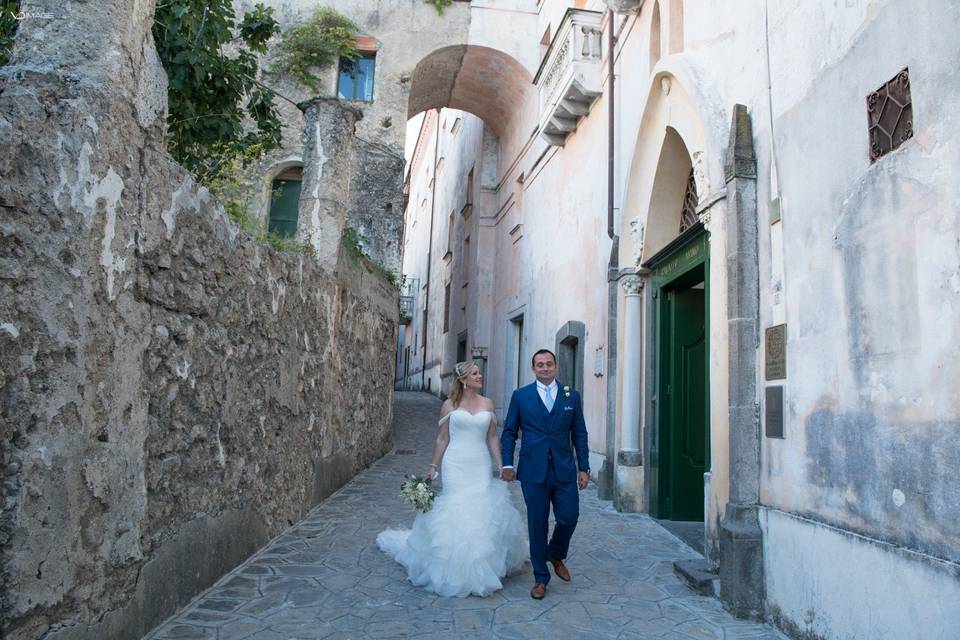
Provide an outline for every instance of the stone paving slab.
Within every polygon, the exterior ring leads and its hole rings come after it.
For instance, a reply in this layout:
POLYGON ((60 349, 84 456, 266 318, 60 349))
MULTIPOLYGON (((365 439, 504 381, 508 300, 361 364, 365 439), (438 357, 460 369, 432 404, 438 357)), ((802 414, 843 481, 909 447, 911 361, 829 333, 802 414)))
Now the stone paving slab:
MULTIPOLYGON (((698 557, 694 551, 644 514, 618 514, 609 503, 600 501, 593 486, 581 493, 581 514, 567 563, 574 577, 571 583, 553 579, 542 602, 528 597, 533 575, 528 563, 522 572, 506 579, 504 589, 488 597, 441 598, 409 584, 402 568, 379 551, 374 539, 383 528, 410 525, 415 512, 398 497, 403 474, 422 473, 431 452, 440 401, 427 394, 397 392, 394 407, 395 450, 362 473, 185 608, 147 636, 145 640, 203 639, 228 640, 387 639, 391 638, 560 640, 586 638, 692 640, 787 640, 769 625, 740 621, 725 612, 717 600, 693 593, 673 574, 673 560, 698 557)), ((518 482, 510 487, 516 506, 524 512, 518 482)))

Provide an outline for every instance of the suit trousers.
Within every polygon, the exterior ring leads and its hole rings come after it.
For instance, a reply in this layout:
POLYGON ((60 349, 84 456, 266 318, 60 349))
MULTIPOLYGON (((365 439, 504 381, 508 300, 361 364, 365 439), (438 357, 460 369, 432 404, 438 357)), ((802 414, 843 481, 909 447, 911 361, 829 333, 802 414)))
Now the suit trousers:
POLYGON ((547 566, 548 558, 562 560, 567 557, 570 541, 579 517, 579 497, 577 481, 561 482, 557 480, 553 460, 549 459, 544 483, 520 482, 527 512, 530 555, 536 583, 548 584, 551 576, 547 566), (552 504, 555 524, 552 536, 548 545, 549 513, 552 504))

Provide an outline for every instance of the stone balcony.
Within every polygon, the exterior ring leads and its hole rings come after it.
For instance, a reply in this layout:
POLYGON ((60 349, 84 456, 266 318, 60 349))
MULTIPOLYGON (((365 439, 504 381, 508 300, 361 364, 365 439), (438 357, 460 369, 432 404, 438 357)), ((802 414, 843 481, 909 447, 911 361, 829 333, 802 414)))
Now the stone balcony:
POLYGON ((534 80, 539 91, 540 121, 540 133, 550 145, 562 146, 565 142, 567 135, 576 129, 581 118, 587 115, 602 90, 603 77, 601 59, 602 45, 601 12, 569 9, 549 47, 534 80))
POLYGON ((413 316, 415 305, 415 296, 419 283, 419 279, 408 275, 402 275, 400 284, 399 309, 400 324, 404 325, 409 324, 413 316))
POLYGON ((399 296, 399 306, 400 324, 409 324, 412 318, 414 307, 414 298, 411 296, 399 296))

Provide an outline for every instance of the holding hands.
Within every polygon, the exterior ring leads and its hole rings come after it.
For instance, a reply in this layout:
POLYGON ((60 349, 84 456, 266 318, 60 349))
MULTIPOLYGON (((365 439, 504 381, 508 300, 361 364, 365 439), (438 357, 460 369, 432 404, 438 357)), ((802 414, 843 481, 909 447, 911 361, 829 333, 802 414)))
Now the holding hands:
POLYGON ((589 471, 580 471, 578 474, 578 486, 580 490, 585 490, 589 482, 590 476, 589 471))

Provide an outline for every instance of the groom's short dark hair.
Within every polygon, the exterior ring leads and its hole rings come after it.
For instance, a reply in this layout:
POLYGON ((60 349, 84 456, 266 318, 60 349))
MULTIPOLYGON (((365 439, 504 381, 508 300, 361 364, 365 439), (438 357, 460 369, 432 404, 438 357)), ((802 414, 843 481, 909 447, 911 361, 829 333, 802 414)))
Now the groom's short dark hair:
POLYGON ((547 354, 551 355, 555 364, 557 363, 557 359, 555 354, 551 350, 543 348, 535 352, 531 360, 531 368, 535 367, 535 360, 538 355, 547 354))

